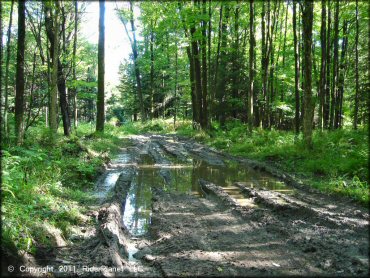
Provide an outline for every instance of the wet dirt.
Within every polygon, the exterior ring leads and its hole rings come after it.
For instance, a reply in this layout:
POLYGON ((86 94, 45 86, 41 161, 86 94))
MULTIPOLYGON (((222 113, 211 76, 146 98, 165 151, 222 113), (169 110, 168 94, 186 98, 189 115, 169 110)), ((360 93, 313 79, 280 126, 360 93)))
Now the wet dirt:
POLYGON ((366 209, 347 199, 315 192, 292 182, 287 183, 266 167, 264 172, 252 162, 220 153, 196 142, 174 136, 141 135, 128 137, 131 144, 108 167, 106 173, 97 181, 96 198, 101 205, 92 209, 90 215, 93 223, 83 237, 71 244, 54 252, 54 259, 47 261, 56 267, 72 265, 77 267, 68 272, 54 272, 55 276, 75 275, 82 276, 192 276, 283 276, 290 275, 331 276, 367 276, 369 259, 369 215, 366 209), (93 271, 83 266, 104 266, 93 271))

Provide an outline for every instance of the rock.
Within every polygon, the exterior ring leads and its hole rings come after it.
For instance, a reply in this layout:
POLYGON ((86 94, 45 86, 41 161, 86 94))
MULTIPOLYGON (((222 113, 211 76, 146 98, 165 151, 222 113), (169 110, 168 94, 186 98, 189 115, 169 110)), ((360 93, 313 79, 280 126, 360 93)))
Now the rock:
POLYGON ((144 256, 143 259, 148 262, 151 262, 155 260, 155 257, 149 254, 148 254, 144 256))

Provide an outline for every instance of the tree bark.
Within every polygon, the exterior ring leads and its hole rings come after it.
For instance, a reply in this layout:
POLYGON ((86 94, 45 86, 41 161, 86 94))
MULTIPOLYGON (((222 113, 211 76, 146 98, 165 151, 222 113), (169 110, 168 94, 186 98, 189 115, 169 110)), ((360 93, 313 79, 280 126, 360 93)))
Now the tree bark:
POLYGON ((329 125, 330 115, 330 99, 331 93, 330 95, 331 85, 330 87, 331 81, 331 17, 330 0, 328 2, 328 14, 327 41, 326 45, 327 49, 326 52, 327 59, 326 64, 326 74, 327 72, 326 81, 326 87, 325 98, 323 115, 324 121, 324 126, 325 128, 329 128, 330 124, 329 125))
MULTIPOLYGON (((207 129, 208 125, 207 101, 208 93, 208 80, 207 55, 207 33, 206 35, 207 29, 207 21, 203 19, 202 22, 202 40, 201 44, 202 58, 202 114, 201 125, 202 129, 207 129)), ((208 0, 203 0, 202 5, 203 11, 203 17, 207 16, 206 5, 206 1, 208 0)), ((208 34, 209 37, 211 35, 209 34, 208 34)), ((209 52, 211 50, 209 49, 208 49, 209 52)))
POLYGON ((151 24, 150 39, 150 58, 151 62, 150 67, 150 103, 151 119, 155 118, 154 117, 154 35, 153 30, 154 26, 155 25, 151 24))
POLYGON ((218 106, 217 113, 219 121, 221 126, 225 125, 226 116, 225 111, 225 95, 226 81, 225 74, 226 76, 227 54, 226 50, 227 44, 227 27, 229 16, 230 7, 228 6, 228 2, 225 5, 225 17, 222 23, 221 47, 220 56, 220 61, 218 73, 218 76, 216 80, 217 84, 216 95, 218 102, 218 106))
POLYGON ((297 31, 296 16, 297 18, 296 11, 296 3, 297 2, 293 1, 293 29, 294 43, 293 41, 294 46, 294 50, 295 70, 295 133, 299 135, 300 123, 300 114, 299 116, 300 110, 300 105, 299 86, 299 72, 300 74, 299 67, 298 43, 297 36, 297 31))
POLYGON ((359 29, 358 10, 358 0, 356 0, 356 26, 355 45, 355 80, 356 84, 355 89, 355 100, 354 113, 353 128, 356 130, 358 126, 358 120, 359 100, 359 77, 358 64, 359 56, 358 49, 359 29))
POLYGON ((342 46, 340 64, 339 72, 338 85, 338 93, 336 109, 335 114, 335 120, 336 124, 335 128, 340 128, 342 127, 343 119, 343 114, 342 116, 343 108, 343 104, 344 86, 344 82, 346 70, 346 55, 348 44, 348 36, 347 32, 348 28, 348 21, 344 19, 343 27, 343 31, 342 46))
POLYGON ((25 80, 24 81, 25 48, 25 1, 18 1, 18 30, 17 53, 16 76, 16 85, 15 108, 15 133, 17 144, 23 144, 23 132, 24 124, 23 120, 24 114, 24 98, 25 80))
POLYGON ((52 136, 57 133, 58 126, 57 115, 57 104, 58 82, 58 71, 59 37, 59 9, 58 2, 56 2, 55 12, 54 17, 54 23, 53 40, 50 47, 52 50, 51 58, 52 56, 52 65, 51 88, 50 93, 49 112, 49 126, 52 132, 52 136))
POLYGON ((255 44, 254 23, 254 0, 250 0, 249 13, 250 18, 249 25, 250 38, 249 39, 249 88, 248 105, 247 107, 248 111, 247 115, 249 132, 252 132, 253 126, 253 106, 254 84, 254 52, 255 44))
POLYGON ((99 17, 99 31, 98 54, 98 84, 97 105, 97 109, 96 132, 104 132, 105 112, 105 104, 104 97, 105 93, 104 89, 105 61, 105 8, 105 4, 104 0, 100 0, 99 3, 100 10, 99 17))
POLYGON ((303 119, 303 134, 306 147, 312 149, 312 136, 313 114, 312 86, 312 37, 313 15, 313 2, 309 1, 305 1, 304 4, 302 21, 303 27, 303 36, 304 44, 303 42, 304 60, 304 99, 305 111, 303 119))
POLYGON ((331 97, 330 118, 330 123, 329 125, 330 129, 336 128, 337 127, 337 123, 335 123, 335 109, 337 100, 338 90, 338 73, 339 69, 338 64, 338 51, 339 23, 339 0, 336 0, 335 6, 334 25, 334 38, 333 45, 334 43, 333 56, 333 77, 332 86, 331 97))
POLYGON ((12 0, 10 13, 9 24, 7 32, 7 39, 6 50, 7 54, 6 55, 5 74, 4 81, 5 81, 4 96, 4 110, 3 125, 4 137, 8 137, 9 133, 8 112, 8 92, 9 72, 9 68, 11 52, 10 44, 11 40, 11 33, 12 19, 14 4, 14 0, 12 0))
POLYGON ((190 27, 191 39, 191 45, 193 61, 194 65, 195 87, 195 97, 196 95, 195 101, 196 99, 195 104, 197 108, 197 113, 198 117, 196 119, 197 124, 201 124, 203 118, 202 101, 202 88, 201 69, 201 65, 199 56, 200 56, 198 43, 194 36, 196 29, 194 25, 190 27))
POLYGON ((140 71, 138 63, 138 56, 137 45, 135 28, 134 19, 133 4, 131 0, 130 2, 130 16, 131 28, 133 33, 132 46, 134 61, 135 69, 135 73, 137 84, 137 90, 139 99, 141 116, 142 116, 142 121, 146 121, 146 114, 145 110, 143 97, 142 93, 141 78, 140 71))
MULTIPOLYGON (((72 73, 73 75, 73 79, 76 83, 77 80, 76 75, 76 59, 77 45, 77 41, 78 29, 77 31, 78 25, 78 4, 77 0, 74 0, 74 11, 75 15, 74 32, 73 52, 73 69, 72 73)), ((77 100, 77 89, 75 86, 74 89, 72 93, 73 95, 73 110, 74 128, 76 129, 78 125, 78 119, 77 100)))
POLYGON ((321 60, 320 79, 319 100, 319 109, 318 113, 319 127, 322 131, 324 127, 324 117, 323 119, 324 111, 324 106, 326 87, 326 67, 327 67, 326 63, 327 59, 326 54, 326 2, 323 0, 321 2, 322 9, 321 14, 322 21, 321 19, 321 30, 320 34, 321 40, 321 60))

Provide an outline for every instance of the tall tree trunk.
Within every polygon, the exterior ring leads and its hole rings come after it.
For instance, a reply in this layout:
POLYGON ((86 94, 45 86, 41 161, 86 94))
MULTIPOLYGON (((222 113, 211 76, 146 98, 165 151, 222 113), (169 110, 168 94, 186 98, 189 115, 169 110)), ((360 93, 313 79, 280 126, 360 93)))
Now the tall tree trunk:
MULTIPOLYGON (((0 45, 0 102, 2 102, 3 96, 3 86, 2 88, 3 80, 3 45, 2 41, 3 35, 3 9, 2 2, 0 2, 0 36, 1 40, 0 45)), ((0 110, 0 116, 1 130, 3 127, 3 119, 2 117, 3 115, 0 110)), ((2 145, 4 132, 1 132, 0 137, 1 142, 0 143, 2 147, 2 145)))
POLYGON ((192 56, 194 65, 195 87, 195 97, 196 95, 195 101, 196 99, 195 104, 197 108, 197 113, 198 117, 196 119, 196 123, 201 124, 203 118, 202 101, 202 84, 201 71, 201 67, 198 42, 194 36, 195 36, 196 29, 194 25, 190 27, 191 39, 192 56))
POLYGON ((150 67, 150 103, 151 119, 155 118, 154 117, 154 34, 153 30, 154 26, 152 22, 151 26, 150 37, 150 62, 151 60, 150 67))
POLYGON ((209 16, 208 25, 208 42, 207 40, 208 46, 208 88, 207 111, 207 119, 209 115, 208 124, 209 126, 210 124, 210 122, 209 122, 211 119, 212 113, 211 109, 212 105, 209 105, 209 103, 212 97, 211 94, 211 71, 212 73, 211 66, 211 53, 212 47, 211 49, 212 29, 212 21, 211 4, 211 0, 208 0, 208 18, 209 16))
POLYGON ((99 17, 99 31, 98 54, 98 83, 97 106, 97 114, 96 127, 96 131, 100 132, 104 132, 105 112, 105 107, 104 94, 105 96, 104 88, 105 60, 105 21, 105 4, 104 0, 100 0, 99 3, 100 10, 99 17))
MULTIPOLYGON (((63 72, 63 66, 59 58, 57 59, 57 70, 58 74, 57 81, 57 87, 58 85, 57 91, 59 91, 59 98, 62 117, 64 134, 65 136, 69 136, 70 132, 70 120, 69 115, 70 115, 68 102, 67 98, 66 87, 66 78, 63 72)), ((59 46, 55 46, 55 41, 59 42, 59 29, 60 25, 59 24, 56 26, 51 17, 51 10, 50 5, 44 5, 45 20, 45 24, 47 36, 50 43, 50 57, 54 57, 55 54, 59 57, 59 46), (58 52, 54 53, 54 49, 58 49, 58 52)), ((55 4, 56 13, 59 13, 59 1, 51 2, 55 4)), ((49 121, 53 119, 50 118, 50 110, 49 113, 49 121)), ((57 116, 57 110, 55 114, 57 116)), ((51 87, 51 92, 53 89, 51 87)))
POLYGON ((141 77, 138 62, 138 56, 137 45, 135 28, 134 19, 133 4, 131 0, 130 2, 130 19, 133 36, 132 44, 134 61, 135 69, 135 73, 137 84, 137 89, 139 100, 141 116, 142 116, 142 121, 146 121, 146 114, 144 105, 144 101, 142 93, 141 77))
POLYGON ((214 114, 214 115, 211 116, 217 116, 217 111, 218 107, 216 104, 216 99, 217 85, 219 66, 220 55, 221 45, 222 30, 223 12, 224 3, 221 3, 220 11, 219 16, 218 36, 218 38, 215 63, 214 69, 215 68, 214 72, 213 85, 212 103, 211 104, 212 110, 214 114))
POLYGON ((53 35, 53 41, 51 41, 52 56, 51 54, 52 60, 51 87, 50 93, 49 112, 49 124, 53 137, 57 132, 58 127, 57 114, 57 105, 58 83, 58 71, 59 37, 59 6, 57 1, 55 5, 53 20, 53 24, 54 28, 53 35))
POLYGON ((305 1, 303 11, 303 23, 302 21, 303 29, 303 34, 304 66, 304 99, 305 111, 303 121, 303 134, 305 143, 308 148, 312 148, 312 136, 313 114, 312 86, 312 37, 313 15, 313 2, 309 1, 305 1))
POLYGON ((324 106, 326 87, 326 67, 327 67, 326 63, 327 59, 326 54, 326 4, 324 0, 322 0, 321 3, 322 8, 321 15, 322 20, 321 21, 321 30, 320 34, 321 40, 321 61, 320 78, 319 99, 319 109, 318 113, 319 127, 322 131, 324 127, 324 106))
MULTIPOLYGON (((76 83, 77 80, 76 75, 76 57, 77 45, 77 41, 78 29, 77 31, 78 25, 78 4, 77 0, 74 0, 74 11, 75 15, 74 32, 73 52, 73 70, 72 75, 73 73, 73 79, 76 83)), ((77 89, 75 86, 72 95, 73 93, 73 110, 74 128, 76 129, 78 125, 78 119, 77 100, 77 89)))
MULTIPOLYGON (((208 88, 207 55, 207 51, 206 46, 207 42, 207 34, 206 36, 207 28, 207 21, 203 19, 202 22, 202 40, 201 44, 202 44, 201 48, 202 56, 202 114, 201 125, 202 129, 207 129, 208 125, 207 101, 208 93, 208 88)), ((206 1, 208 0, 203 0, 202 5, 203 11, 203 16, 205 17, 207 16, 206 5, 206 1)), ((209 37, 211 35, 209 34, 208 34, 209 37)), ((210 49, 207 50, 210 51, 210 49)))
POLYGON ((356 81, 355 90, 355 100, 354 113, 353 128, 356 130, 358 126, 358 120, 359 100, 359 79, 358 62, 359 56, 358 49, 359 29, 358 10, 358 0, 356 0, 356 26, 355 45, 355 83, 356 81))
POLYGON ((225 17, 222 23, 221 47, 220 56, 220 60, 218 74, 216 81, 217 82, 216 95, 218 102, 218 106, 217 113, 221 126, 224 126, 226 118, 225 112, 225 95, 226 81, 225 74, 226 76, 227 54, 226 50, 227 44, 227 27, 229 15, 230 8, 227 2, 225 5, 225 17))
POLYGON ((231 108, 232 110, 233 117, 236 118, 237 116, 238 109, 236 105, 236 102, 238 98, 239 86, 239 74, 240 70, 239 51, 239 16, 240 12, 239 1, 237 1, 237 5, 235 11, 234 35, 234 47, 233 51, 232 72, 232 96, 233 100, 231 108))
POLYGON ((17 53, 16 78, 16 85, 15 108, 15 133, 17 144, 23 144, 23 129, 24 124, 23 120, 24 114, 24 98, 25 80, 24 81, 25 48, 25 1, 18 1, 18 30, 17 53))
POLYGON ((8 90, 9 72, 9 68, 11 52, 10 44, 11 40, 11 30, 13 14, 14 0, 12 0, 11 5, 9 23, 7 33, 7 39, 6 50, 7 54, 6 55, 5 74, 4 81, 5 81, 4 96, 4 111, 3 124, 3 128, 4 134, 3 132, 4 137, 8 137, 9 133, 8 112, 8 94, 9 96, 8 90))
POLYGON ((294 50, 295 70, 295 133, 299 135, 300 121, 300 116, 299 114, 300 110, 300 106, 299 85, 299 62, 298 49, 297 30, 296 17, 297 19, 296 10, 296 3, 297 2, 293 1, 293 26, 294 46, 294 50))
MULTIPOLYGON (((198 108, 196 104, 196 95, 194 65, 194 61, 190 46, 188 45, 186 47, 186 52, 188 57, 189 63, 189 69, 190 83, 192 106, 192 120, 193 128, 197 127, 196 126, 196 121, 198 118, 198 114, 197 110, 198 108)), ((185 23, 185 21, 181 14, 182 7, 180 1, 178 3, 178 7, 180 11, 181 20, 183 25, 184 33, 189 42, 189 44, 191 39, 188 33, 189 33, 185 23)))
POLYGON ((177 100, 178 82, 178 42, 176 38, 175 44, 176 48, 175 53, 175 86, 174 103, 174 128, 176 131, 176 127, 177 109, 177 105, 178 101, 177 100))
POLYGON ((335 114, 335 121, 337 124, 336 128, 341 128, 342 126, 343 118, 342 114, 343 106, 344 84, 345 75, 346 71, 346 55, 348 44, 348 36, 347 32, 348 28, 348 21, 344 19, 343 27, 343 31, 342 46, 340 64, 339 72, 338 85, 338 97, 335 114))
POLYGON ((249 41, 249 88, 248 105, 247 107, 248 111, 247 115, 249 132, 252 132, 253 126, 253 105, 254 83, 254 50, 255 44, 254 23, 254 0, 250 0, 249 14, 250 18, 249 25, 249 34, 250 32, 249 41))
POLYGON ((328 2, 328 24, 327 31, 326 54, 327 58, 326 65, 326 74, 327 72, 326 81, 325 101, 324 104, 324 111, 323 115, 324 119, 324 127, 329 129, 330 123, 329 124, 330 118, 330 96, 331 96, 330 92, 331 88, 330 84, 331 80, 331 17, 330 0, 328 2))
POLYGON ((336 0, 335 5, 334 26, 334 38, 333 45, 334 43, 333 58, 333 75, 332 88, 331 97, 330 118, 330 128, 333 129, 333 128, 337 128, 337 123, 335 123, 335 109, 337 100, 338 90, 338 69, 339 71, 338 62, 338 47, 339 41, 338 43, 339 31, 339 0, 336 0))

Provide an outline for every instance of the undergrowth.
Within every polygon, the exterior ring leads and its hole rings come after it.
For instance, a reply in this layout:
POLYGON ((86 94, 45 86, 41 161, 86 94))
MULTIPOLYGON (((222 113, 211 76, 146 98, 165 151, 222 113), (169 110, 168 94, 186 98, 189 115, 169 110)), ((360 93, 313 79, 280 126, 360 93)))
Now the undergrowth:
POLYGON ((55 234, 52 230, 56 231, 64 238, 68 238, 74 226, 86 221, 85 213, 88 205, 94 201, 91 192, 96 178, 104 164, 117 152, 122 141, 118 136, 114 127, 108 125, 104 134, 96 134, 91 132, 90 124, 82 124, 69 138, 63 137, 60 130, 53 143, 50 141, 48 129, 40 126, 31 128, 22 146, 8 145, 3 145, 2 156, 2 247, 12 252, 25 251, 35 253, 37 246, 46 246, 55 245, 55 234))

